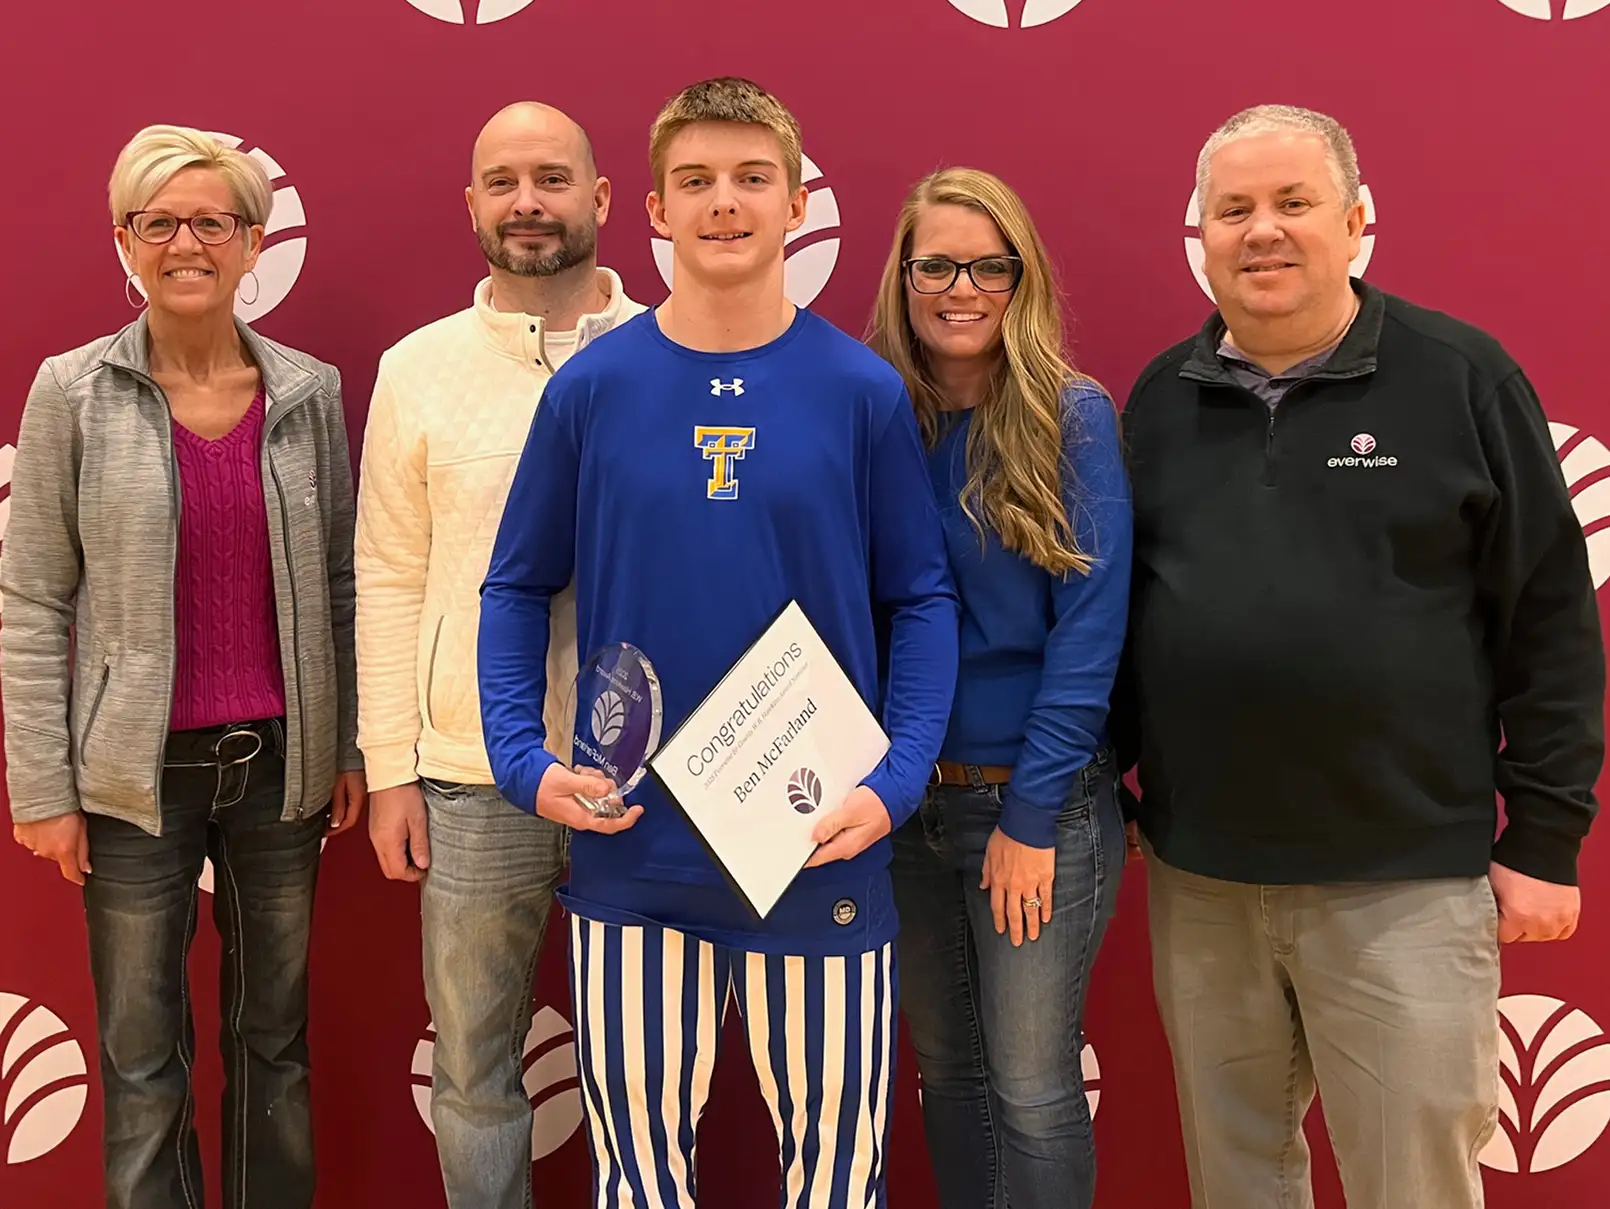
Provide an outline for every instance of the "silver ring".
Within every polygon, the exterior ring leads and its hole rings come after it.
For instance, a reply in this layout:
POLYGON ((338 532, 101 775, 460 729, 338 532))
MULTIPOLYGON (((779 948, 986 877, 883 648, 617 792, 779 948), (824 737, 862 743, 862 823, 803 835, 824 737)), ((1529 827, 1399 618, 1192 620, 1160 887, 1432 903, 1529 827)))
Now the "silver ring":
POLYGON ((1034 897, 1032 898, 1025 898, 1023 901, 1025 907, 1037 907, 1041 906, 1042 900, 1038 897, 1034 897))
POLYGON ((214 755, 219 767, 228 767, 249 762, 259 754, 264 746, 263 738, 259 732, 247 727, 238 727, 220 736, 214 745, 214 755), (250 739, 255 744, 250 752, 237 758, 225 760, 223 750, 224 745, 234 739, 250 739))

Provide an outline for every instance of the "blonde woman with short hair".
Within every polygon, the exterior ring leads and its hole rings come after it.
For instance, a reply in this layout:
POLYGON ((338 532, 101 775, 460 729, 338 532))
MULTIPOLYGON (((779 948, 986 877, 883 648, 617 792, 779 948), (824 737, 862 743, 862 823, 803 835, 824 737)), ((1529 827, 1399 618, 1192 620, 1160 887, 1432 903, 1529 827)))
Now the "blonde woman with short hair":
POLYGON ((941 1204, 949 1209, 1088 1209, 1093 1199, 1095 1157, 1081 1068, 1086 983, 1115 903, 1126 848, 1105 719, 1125 634, 1131 543, 1129 498, 1112 402, 1099 386, 1070 366, 1050 259, 1020 198, 997 176, 953 167, 919 181, 903 206, 878 297, 869 343, 902 374, 917 414, 961 607, 960 667, 946 740, 919 815, 895 833, 892 870, 901 923, 898 945, 905 1009, 923 1080, 925 1121, 941 1204))
POLYGON ((114 231, 130 271, 124 294, 141 313, 123 330, 44 361, 27 396, 13 469, 10 522, 0 566, 5 612, 0 651, 8 790, 16 840, 82 886, 100 1036, 106 1197, 110 1209, 169 1209, 202 1204, 203 1173, 192 1117, 194 1042, 185 964, 198 913, 198 878, 209 855, 215 867, 214 917, 222 937, 223 1195, 228 1209, 304 1209, 312 1203, 314 1179, 307 1037, 307 961, 316 877, 323 837, 352 828, 365 804, 354 691, 353 491, 337 370, 258 335, 233 315, 237 296, 250 301, 271 203, 270 181, 257 162, 196 129, 155 125, 139 132, 118 157, 109 188, 114 231))

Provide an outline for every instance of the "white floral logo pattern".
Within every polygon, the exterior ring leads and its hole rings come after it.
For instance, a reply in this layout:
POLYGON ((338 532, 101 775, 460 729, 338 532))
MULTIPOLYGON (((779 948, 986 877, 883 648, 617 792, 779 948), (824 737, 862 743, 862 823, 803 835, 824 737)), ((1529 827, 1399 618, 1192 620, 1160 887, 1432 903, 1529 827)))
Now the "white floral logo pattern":
POLYGON ((83 1051, 61 1018, 44 1005, 17 994, 0 992, 0 1140, 8 1164, 25 1163, 51 1152, 68 1137, 81 1119, 88 1097, 88 1074, 83 1051))
MULTIPOLYGON (((577 1130, 583 1118, 580 1085, 577 1077, 574 1034, 570 1023, 552 1006, 543 1006, 536 1011, 522 1048, 523 1086, 533 1105, 532 1136, 532 1157, 535 1162, 557 1151, 577 1130)), ((421 1119, 435 1133, 431 1115, 431 1077, 436 1035, 433 1022, 424 1038, 416 1044, 411 1065, 413 1097, 421 1119)))
POLYGON ((501 21, 522 11, 531 4, 534 0, 477 0, 439 0, 406 0, 412 7, 429 16, 446 23, 486 25, 501 21))
POLYGON ((1521 15, 1540 20, 1552 20, 1557 16, 1563 20, 1571 20, 1590 15, 1610 6, 1610 0, 1499 0, 1508 8, 1521 15))
POLYGON ((948 0, 949 4, 964 15, 983 24, 999 28, 1031 28, 1047 24, 1071 12, 1083 0, 1017 0, 1010 4, 1005 0, 948 0))
POLYGON ((1610 577, 1610 527, 1604 523, 1610 516, 1610 478, 1602 473, 1610 467, 1610 451, 1597 437, 1582 434, 1573 426, 1550 422, 1549 429, 1571 497, 1574 511, 1584 531, 1592 578, 1596 589, 1602 587, 1610 577))
POLYGON ((618 740, 625 725, 626 710, 623 697, 612 689, 606 689, 593 703, 590 720, 593 737, 601 747, 607 748, 618 740))
POLYGON ((1500 1000, 1500 1127, 1479 1158, 1484 1165, 1498 1171, 1527 1174, 1551 1170, 1578 1158, 1598 1140, 1610 1123, 1610 1044, 1600 1026, 1583 1011, 1546 995, 1515 995, 1500 1000))

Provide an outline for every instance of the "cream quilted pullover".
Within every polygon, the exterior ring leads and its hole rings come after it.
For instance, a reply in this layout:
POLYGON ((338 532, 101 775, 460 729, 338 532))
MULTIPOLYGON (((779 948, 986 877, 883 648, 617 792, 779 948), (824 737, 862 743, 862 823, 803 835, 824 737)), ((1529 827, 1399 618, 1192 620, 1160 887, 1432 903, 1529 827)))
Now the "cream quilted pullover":
MULTIPOLYGON (((490 278, 479 283, 472 306, 413 332, 382 355, 366 427, 360 479, 356 540, 358 736, 371 792, 423 777, 486 785, 493 781, 482 740, 476 670, 479 593, 514 472, 555 357, 562 357, 646 309, 628 298, 616 273, 600 269, 610 300, 603 312, 583 316, 572 341, 546 336, 542 318, 492 310, 490 278)), ((548 663, 547 729, 556 751, 568 750, 569 721, 559 716, 576 668, 574 602, 569 589, 555 600, 548 663)))

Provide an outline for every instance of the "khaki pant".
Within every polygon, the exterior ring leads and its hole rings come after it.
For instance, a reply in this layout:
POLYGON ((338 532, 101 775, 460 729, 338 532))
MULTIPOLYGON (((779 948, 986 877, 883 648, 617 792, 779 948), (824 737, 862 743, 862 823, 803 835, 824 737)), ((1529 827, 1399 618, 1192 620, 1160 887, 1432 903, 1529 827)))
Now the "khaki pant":
POLYGON ((1318 1086, 1349 1209, 1481 1209, 1484 1195, 1477 1156, 1497 1125, 1499 1082, 1497 1003, 1500 985, 1496 904, 1487 878, 1306 887, 1243 885, 1193 875, 1166 865, 1148 850, 1150 924, 1156 993, 1172 1053, 1194 1209, 1312 1209, 1308 1148, 1301 1126, 1318 1086))

